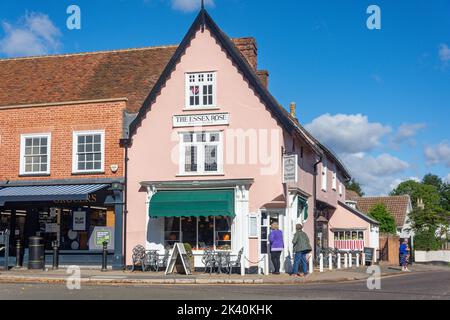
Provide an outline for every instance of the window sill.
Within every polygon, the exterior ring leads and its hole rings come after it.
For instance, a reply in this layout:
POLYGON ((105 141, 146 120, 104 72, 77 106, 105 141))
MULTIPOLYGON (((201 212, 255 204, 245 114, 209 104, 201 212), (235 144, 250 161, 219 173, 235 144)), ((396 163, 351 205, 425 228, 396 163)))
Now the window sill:
POLYGON ((78 176, 83 175, 100 175, 105 174, 105 171, 88 171, 84 172, 72 172, 72 175, 78 176))
POLYGON ((175 176, 178 177, 203 177, 220 176, 225 176, 225 174, 223 173, 203 173, 199 174, 195 173, 189 173, 185 174, 179 174, 175 176))
POLYGON ((49 177, 50 175, 50 173, 23 173, 19 174, 19 177, 49 177))
POLYGON ((184 112, 197 111, 216 111, 221 109, 218 107, 202 107, 190 108, 184 107, 182 111, 184 112))

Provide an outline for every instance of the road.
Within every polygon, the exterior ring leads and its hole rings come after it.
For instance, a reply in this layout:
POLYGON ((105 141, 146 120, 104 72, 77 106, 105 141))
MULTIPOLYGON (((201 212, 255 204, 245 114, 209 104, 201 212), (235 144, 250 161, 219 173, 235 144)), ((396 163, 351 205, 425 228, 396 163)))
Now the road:
POLYGON ((383 300, 412 299, 416 300, 427 299, 441 299, 450 300, 450 271, 441 271, 392 276, 383 278, 381 282, 381 290, 368 290, 365 281, 340 283, 292 285, 227 285, 223 286, 182 285, 136 286, 94 286, 88 285, 82 286, 80 290, 68 290, 65 285, 37 284, 10 284, 0 283, 0 300, 22 299, 67 300, 75 299, 92 300, 121 300, 125 299, 140 300, 168 299, 175 300, 219 300, 223 299, 236 300, 256 300, 331 299, 353 300, 358 299, 368 300, 379 299, 383 300))

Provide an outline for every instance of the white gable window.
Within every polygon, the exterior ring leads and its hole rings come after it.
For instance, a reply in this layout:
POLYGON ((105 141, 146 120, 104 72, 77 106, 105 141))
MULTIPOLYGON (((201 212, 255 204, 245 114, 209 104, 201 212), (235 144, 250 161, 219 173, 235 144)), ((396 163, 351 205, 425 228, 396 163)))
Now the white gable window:
POLYGON ((327 192, 327 161, 324 159, 322 163, 321 181, 322 192, 323 191, 327 192))
POLYGON ((336 166, 337 165, 333 164, 332 182, 332 188, 335 192, 337 189, 337 171, 336 166))
POLYGON ((89 173, 104 172, 104 160, 105 156, 104 141, 104 131, 89 131, 73 132, 73 173, 89 173))
POLYGON ((20 160, 20 175, 29 175, 50 174, 50 159, 51 137, 50 132, 45 134, 27 134, 21 135, 20 160))
POLYGON ((198 175, 221 174, 223 170, 222 133, 220 132, 191 132, 187 133, 180 133, 180 175, 198 175))
POLYGON ((205 108, 212 108, 216 107, 216 72, 207 72, 205 73, 190 73, 186 74, 186 109, 205 108))

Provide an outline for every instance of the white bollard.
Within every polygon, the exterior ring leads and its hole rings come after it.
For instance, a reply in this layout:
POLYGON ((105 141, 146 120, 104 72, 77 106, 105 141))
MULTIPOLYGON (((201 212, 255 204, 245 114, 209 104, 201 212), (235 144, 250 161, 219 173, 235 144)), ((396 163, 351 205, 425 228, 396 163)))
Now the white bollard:
POLYGON ((328 260, 330 261, 328 261, 329 265, 329 270, 332 270, 333 268, 333 264, 332 255, 330 252, 329 256, 328 260))
POLYGON ((311 253, 309 260, 309 273, 312 274, 314 270, 313 265, 313 259, 314 259, 312 254, 311 253))
POLYGON ((339 252, 337 255, 337 269, 341 269, 341 255, 339 252))
POLYGON ((377 262, 377 251, 378 250, 374 249, 373 260, 373 264, 376 264, 377 262))
POLYGON ((349 268, 352 268, 352 253, 349 253, 349 268))
POLYGON ((360 253, 357 253, 356 256, 356 267, 359 268, 360 264, 360 253))
POLYGON ((344 255, 344 267, 345 269, 348 268, 348 255, 346 252, 344 255))
POLYGON ((321 272, 325 271, 323 269, 323 257, 324 259, 322 252, 319 257, 319 268, 320 272, 321 272))
POLYGON ((362 256, 362 266, 365 266, 366 264, 365 258, 365 254, 363 251, 362 256))

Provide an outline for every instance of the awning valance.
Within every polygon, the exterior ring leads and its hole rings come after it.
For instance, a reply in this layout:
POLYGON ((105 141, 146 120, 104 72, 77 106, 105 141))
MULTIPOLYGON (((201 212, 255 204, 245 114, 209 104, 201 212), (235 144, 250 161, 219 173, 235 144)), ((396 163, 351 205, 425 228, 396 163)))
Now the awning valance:
POLYGON ((154 218, 161 217, 197 217, 220 216, 235 216, 234 201, 234 190, 193 190, 191 191, 161 191, 156 193, 151 199, 149 207, 149 215, 154 218))
POLYGON ((93 193, 110 186, 109 184, 86 184, 84 185, 59 185, 37 186, 22 186, 6 187, 0 190, 0 206, 4 205, 8 202, 29 202, 52 201, 80 201, 89 200, 89 194, 93 193))

